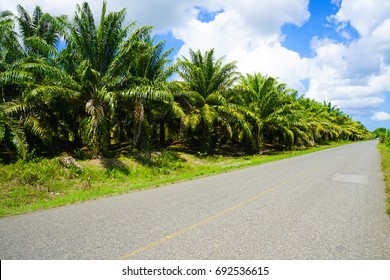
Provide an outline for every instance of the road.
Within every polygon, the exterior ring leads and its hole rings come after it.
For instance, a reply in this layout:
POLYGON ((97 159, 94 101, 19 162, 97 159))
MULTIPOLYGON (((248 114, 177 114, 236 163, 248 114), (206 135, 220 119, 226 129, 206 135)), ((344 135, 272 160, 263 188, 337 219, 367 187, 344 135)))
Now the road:
POLYGON ((204 259, 390 259, 390 218, 385 212, 384 183, 380 168, 380 156, 376 148, 377 141, 366 141, 301 156, 222 174, 114 197, 106 198, 28 214, 0 219, 0 259, 204 259))

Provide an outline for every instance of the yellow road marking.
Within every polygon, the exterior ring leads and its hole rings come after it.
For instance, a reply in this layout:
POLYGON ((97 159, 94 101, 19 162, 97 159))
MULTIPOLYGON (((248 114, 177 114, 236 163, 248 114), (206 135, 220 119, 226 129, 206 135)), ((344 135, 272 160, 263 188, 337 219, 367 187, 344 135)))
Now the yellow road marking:
MULTIPOLYGON (((162 244, 171 239, 197 228, 214 220, 222 216, 232 212, 241 208, 253 201, 267 194, 272 192, 291 181, 298 177, 299 175, 293 177, 285 180, 281 182, 270 188, 260 192, 233 206, 222 211, 214 215, 208 217, 196 223, 185 228, 165 236, 158 240, 136 249, 118 257, 117 260, 124 260, 129 259, 134 256, 149 250, 162 244)), ((300 174, 308 171, 301 171, 296 174, 300 174)))

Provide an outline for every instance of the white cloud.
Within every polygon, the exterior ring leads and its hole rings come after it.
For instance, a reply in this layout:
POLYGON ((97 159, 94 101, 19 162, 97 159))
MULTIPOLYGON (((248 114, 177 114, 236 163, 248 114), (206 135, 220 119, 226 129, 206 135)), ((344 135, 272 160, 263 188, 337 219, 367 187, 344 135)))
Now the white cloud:
POLYGON ((338 6, 336 7, 340 7, 342 0, 331 0, 331 2, 332 4, 338 6))
POLYGON ((390 114, 382 111, 383 112, 375 112, 371 119, 375 121, 390 121, 390 114))
POLYGON ((307 60, 300 57, 298 53, 287 49, 283 47, 275 41, 273 44, 267 45, 261 45, 249 52, 246 52, 242 49, 236 49, 230 52, 230 56, 239 62, 238 66, 241 72, 246 73, 260 72, 264 75, 278 77, 280 82, 286 83, 290 87, 303 91, 305 86, 300 82, 307 77, 307 60))
MULTIPOLYGON (((283 24, 290 23, 300 26, 309 18, 308 5, 308 0, 298 0, 294 1, 286 0, 261 1, 253 0, 229 0, 225 1, 215 0, 188 0, 184 1, 168 0, 163 1, 159 0, 137 1, 117 0, 108 2, 108 10, 119 10, 126 6, 128 23, 136 19, 139 25, 152 25, 156 27, 156 32, 166 32, 172 30, 175 37, 183 41, 184 45, 178 55, 188 55, 188 48, 206 50, 215 48, 217 57, 225 55, 228 61, 234 60, 238 61, 239 70, 243 72, 258 72, 279 77, 281 81, 288 83, 292 87, 298 87, 303 90, 300 80, 305 78, 305 61, 301 59, 298 53, 282 47, 281 43, 283 39, 280 29, 283 24), (216 16, 214 20, 208 23, 200 22, 197 18, 199 7, 211 11, 224 11, 216 16), (298 72, 297 69, 304 69, 298 72)), ((44 10, 53 14, 66 14, 73 16, 75 5, 84 2, 78 0, 58 1, 36 0, 20 0, 22 5, 32 11, 35 5, 40 5, 44 10)), ((100 1, 88 1, 97 21, 100 14, 101 5, 100 1)), ((0 10, 9 9, 15 10, 15 4, 10 1, 1 1, 0 10)))
POLYGON ((188 19, 197 15, 197 10, 194 6, 203 6, 207 8, 213 9, 215 6, 212 1, 200 0, 188 0, 184 1, 168 0, 163 1, 159 0, 136 1, 122 0, 117 0, 113 1, 108 1, 108 6, 113 10, 117 10, 127 7, 127 18, 132 21, 136 20, 139 26, 147 25, 151 25, 155 27, 156 32, 164 33, 169 31, 176 26, 184 24, 188 19))
POLYGON ((272 75, 280 78, 281 82, 285 82, 291 87, 303 89, 301 82, 306 76, 306 60, 300 58, 299 54, 285 48, 281 45, 283 38, 280 29, 283 24, 290 23, 301 25, 308 19, 309 15, 307 8, 308 4, 307 0, 293 1, 282 0, 266 1, 258 1, 252 0, 244 1, 231 0, 226 2, 217 9, 223 9, 223 12, 218 14, 213 21, 206 23, 198 20, 195 16, 185 24, 174 28, 173 35, 185 43, 179 52, 179 56, 188 54, 189 48, 205 51, 214 48, 218 57, 225 55, 228 61, 237 61, 239 70, 244 73, 260 72, 265 75, 272 75))
MULTIPOLYGON (((217 6, 213 3, 219 0, 206 1, 208 0, 188 0, 184 1, 170 0, 150 0, 146 1, 112 0, 107 0, 108 11, 118 11, 126 7, 127 18, 126 16, 127 24, 136 21, 139 26, 148 25, 155 26, 157 32, 168 32, 175 26, 183 24, 190 18, 196 15, 197 11, 194 6, 201 6, 209 9, 213 9, 217 6)), ((51 0, 21 0, 17 2, 8 0, 2 0, 0 3, 0 10, 10 10, 15 12, 18 3, 32 12, 35 6, 40 6, 44 12, 48 12, 54 15, 58 15, 65 14, 73 18, 75 10, 77 4, 82 4, 86 0, 49 1, 51 0)), ((99 21, 103 0, 91 0, 87 1, 95 17, 95 21, 99 21)))
POLYGON ((351 23, 351 24, 363 37, 369 35, 372 31, 374 29, 389 17, 390 11, 390 2, 387 0, 343 0, 339 12, 335 15, 335 19, 340 22, 346 21, 351 23))
POLYGON ((313 39, 312 47, 316 54, 314 58, 310 60, 310 86, 307 92, 307 96, 322 100, 330 101, 345 110, 355 112, 359 109, 365 116, 373 109, 379 108, 385 102, 384 93, 390 91, 390 40, 390 2, 378 0, 373 1, 355 0, 343 0, 340 11, 332 18, 342 26, 339 31, 343 32, 347 21, 359 32, 360 37, 349 43, 343 42, 335 42, 327 39, 321 40, 313 39))
MULTIPOLYGON (((32 13, 36 6, 40 6, 44 12, 48 12, 54 15, 58 15, 65 14, 69 16, 72 16, 75 10, 76 4, 80 4, 85 1, 77 0, 58 1, 38 0, 26 0, 16 1, 4 0, 0 2, 0 10, 10 10, 16 13, 16 8, 18 4, 22 5, 25 8, 32 13)), ((90 5, 96 9, 92 9, 94 13, 99 14, 98 12, 101 11, 101 1, 99 1, 99 5, 90 5)))
POLYGON ((309 18, 310 14, 308 11, 308 0, 297 0, 293 1, 285 0, 260 1, 256 0, 248 0, 244 1, 240 0, 229 0, 227 1, 223 1, 225 9, 229 11, 236 11, 241 17, 246 29, 250 30, 256 34, 271 35, 278 34, 282 25, 286 23, 291 23, 300 26, 309 18))

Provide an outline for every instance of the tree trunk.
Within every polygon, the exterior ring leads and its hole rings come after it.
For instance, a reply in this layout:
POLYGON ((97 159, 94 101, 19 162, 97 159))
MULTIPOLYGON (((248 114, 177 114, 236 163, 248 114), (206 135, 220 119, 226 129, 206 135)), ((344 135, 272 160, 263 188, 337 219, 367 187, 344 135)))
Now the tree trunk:
POLYGON ((140 143, 138 143, 141 133, 142 126, 144 119, 144 106, 142 100, 137 100, 135 106, 135 122, 134 141, 134 145, 137 149, 139 147, 138 144, 140 143))
POLYGON ((159 133, 160 139, 160 143, 161 147, 165 147, 165 125, 164 121, 160 121, 159 128, 160 132, 159 133))

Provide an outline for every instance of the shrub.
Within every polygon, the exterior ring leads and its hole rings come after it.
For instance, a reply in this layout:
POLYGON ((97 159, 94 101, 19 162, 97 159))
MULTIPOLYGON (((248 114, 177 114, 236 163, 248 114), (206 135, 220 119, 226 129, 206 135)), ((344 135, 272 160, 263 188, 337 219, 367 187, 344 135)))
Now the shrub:
MULTIPOLYGON (((168 170, 171 169, 175 170, 180 169, 184 167, 183 162, 186 161, 182 159, 176 152, 168 151, 164 151, 155 159, 155 163, 161 168, 164 168, 168 170)), ((161 172, 165 174, 165 170, 161 170, 163 171, 161 172)))
POLYGON ((390 130, 388 130, 385 136, 384 142, 386 146, 390 148, 390 130))

